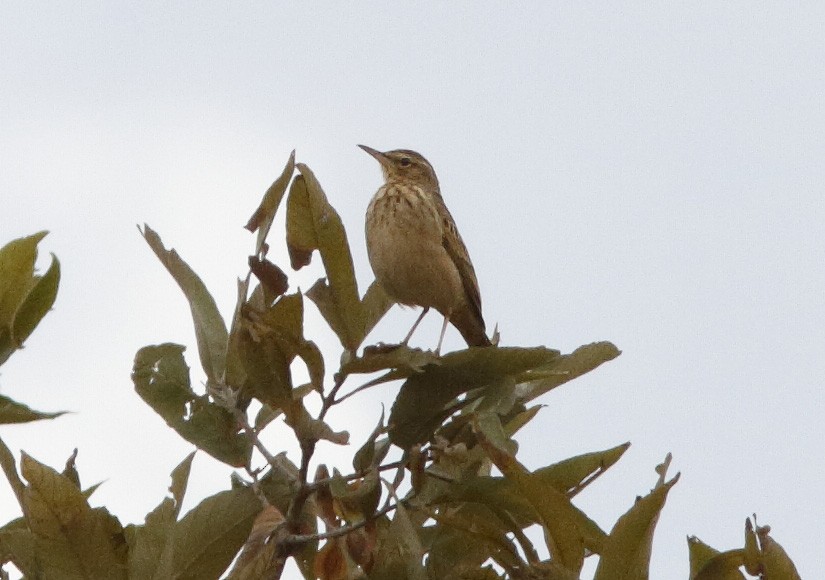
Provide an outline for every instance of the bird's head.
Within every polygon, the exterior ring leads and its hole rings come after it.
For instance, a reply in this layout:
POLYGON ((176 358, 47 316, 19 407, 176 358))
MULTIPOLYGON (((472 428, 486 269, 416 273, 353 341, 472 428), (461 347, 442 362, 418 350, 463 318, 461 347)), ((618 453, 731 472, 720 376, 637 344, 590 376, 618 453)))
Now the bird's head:
POLYGON ((424 188, 438 189, 438 181, 434 170, 428 161, 421 155, 414 151, 402 149, 382 152, 360 144, 359 147, 375 158, 380 164, 386 181, 405 181, 412 182, 424 188))

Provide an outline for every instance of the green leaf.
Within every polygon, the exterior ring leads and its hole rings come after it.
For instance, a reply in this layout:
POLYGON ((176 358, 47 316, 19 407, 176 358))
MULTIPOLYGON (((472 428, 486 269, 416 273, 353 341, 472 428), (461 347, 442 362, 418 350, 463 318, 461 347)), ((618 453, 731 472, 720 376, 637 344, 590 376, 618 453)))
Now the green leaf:
POLYGON ((745 580, 745 576, 738 570, 743 564, 743 550, 734 550, 722 553, 705 544, 696 538, 691 536, 688 541, 690 560, 690 580, 745 580))
POLYGON ((384 444, 379 447, 375 444, 379 436, 387 431, 384 425, 384 411, 382 406, 382 413, 378 423, 373 431, 362 446, 353 457, 353 467, 357 473, 362 473, 371 467, 376 466, 382 461, 389 449, 388 445, 384 444))
POLYGON ((73 482, 50 468, 39 463, 24 453, 21 462, 21 473, 29 483, 24 493, 24 515, 31 534, 19 534, 12 538, 4 537, 3 541, 13 552, 21 555, 20 562, 25 562, 23 571, 26 576, 68 579, 126 579, 126 547, 120 522, 103 508, 90 508, 82 493, 73 482))
POLYGON ((42 231, 34 235, 14 240, 0 248, 0 366, 4 363, 22 344, 52 305, 55 299, 60 276, 59 262, 54 257, 51 265, 45 276, 34 275, 34 268, 37 256, 37 245, 48 232, 42 231))
POLYGON ((328 278, 331 299, 324 315, 335 331, 344 347, 353 351, 358 347, 365 327, 352 259, 346 234, 339 215, 329 203, 320 185, 312 172, 306 165, 299 163, 297 167, 301 174, 294 182, 288 198, 287 241, 294 264, 300 267, 302 260, 295 260, 303 256, 308 264, 310 252, 318 249, 328 278))
POLYGON ((475 504, 466 504, 453 510, 439 512, 435 517, 437 524, 427 560, 427 568, 430 578, 463 578, 465 574, 477 569, 490 558, 511 566, 518 565, 520 560, 517 550, 508 536, 510 529, 486 506, 475 504))
POLYGON ((24 342, 46 314, 52 308, 57 295, 61 274, 60 264, 57 258, 52 253, 52 263, 43 276, 34 276, 34 284, 17 311, 14 323, 13 335, 19 343, 24 342))
MULTIPOLYGON (((475 475, 453 483, 437 501, 458 502, 472 502, 507 511, 522 528, 541 522, 541 518, 528 500, 512 480, 501 477, 475 475)), ((532 476, 540 487, 550 487, 570 497, 581 488, 584 481, 591 482, 619 459, 630 444, 624 444, 608 450, 580 455, 534 471, 532 476)), ((594 534, 603 541, 607 534, 599 531, 594 534)))
POLYGON ((25 485, 18 475, 16 462, 11 451, 6 445, 2 439, 0 439, 0 466, 16 497, 22 510, 25 485))
POLYGON ((36 411, 21 403, 18 403, 7 397, 0 395, 0 424, 7 424, 22 423, 45 419, 53 419, 66 413, 62 412, 49 413, 36 411))
POLYGON ((556 387, 582 375, 619 356, 621 352, 611 342, 599 342, 579 347, 571 354, 563 355, 541 368, 534 371, 537 377, 531 380, 529 375, 521 379, 525 382, 519 385, 517 392, 521 401, 525 402, 530 401, 556 387))
POLYGON ((381 497, 381 485, 377 469, 371 469, 363 478, 347 483, 336 469, 329 485, 329 489, 332 495, 338 502, 342 510, 344 519, 349 523, 357 523, 370 518, 375 512, 381 497))
POLYGON ((220 492, 202 501, 181 520, 175 524, 159 561, 156 578, 192 579, 217 578, 226 570, 248 537, 255 517, 263 507, 251 487, 220 492))
POLYGON ((610 533, 600 557, 594 580, 647 580, 649 573, 649 565, 653 535, 661 511, 664 506, 668 493, 679 478, 679 473, 669 481, 664 480, 666 468, 670 461, 669 455, 664 464, 657 469, 660 475, 659 480, 653 490, 647 495, 637 499, 633 506, 619 518, 610 533))
POLYGON ((259 206, 246 225, 246 229, 253 232, 257 230, 256 249, 256 255, 260 255, 263 250, 265 240, 268 234, 281 201, 294 172, 295 164, 295 151, 293 150, 281 174, 266 191, 259 206))
POLYGON ((226 365, 228 332, 214 300, 202 281, 174 249, 166 250, 158 234, 145 224, 141 234, 162 263, 173 277, 183 292, 190 306, 201 364, 205 374, 210 382, 219 383, 223 381, 226 365))
POLYGON ((171 531, 179 514, 184 496, 191 467, 195 452, 191 452, 174 470, 171 475, 172 482, 169 490, 173 497, 165 497, 157 507, 145 517, 145 524, 137 526, 127 526, 126 535, 129 548, 128 570, 130 580, 149 580, 155 577, 161 555, 169 539, 171 531))
POLYGON ((377 281, 373 281, 367 290, 361 302, 362 320, 362 325, 358 339, 360 345, 375 326, 392 306, 394 302, 377 281))
POLYGON ((375 553, 375 564, 370 573, 370 580, 393 580, 402 578, 410 580, 427 580, 427 575, 422 563, 423 559, 423 548, 417 534, 417 530, 410 520, 406 510, 399 502, 388 532, 382 536, 375 553))
POLYGON ((366 374, 387 369, 394 369, 401 372, 396 373, 394 378, 405 378, 422 371, 429 365, 440 364, 441 359, 431 351, 426 351, 416 348, 411 348, 405 345, 400 345, 388 349, 380 347, 365 347, 362 357, 353 358, 342 365, 341 372, 347 375, 352 374, 366 374))
POLYGON ((491 436, 484 430, 485 424, 474 421, 474 429, 479 441, 495 465, 514 486, 531 504, 541 519, 548 542, 548 548, 553 559, 561 566, 576 574, 580 573, 584 559, 585 547, 600 554, 603 540, 603 533, 598 526, 576 507, 572 504, 567 496, 542 481, 524 467, 505 449, 495 444, 495 436, 491 436))
MULTIPOLYGON (((755 537, 758 542, 758 549, 757 560, 759 565, 758 570, 764 579, 800 580, 800 576, 795 566, 781 545, 770 536, 771 526, 760 526, 756 525, 756 516, 752 525, 750 519, 746 519, 746 540, 755 537), (753 526, 757 526, 754 531, 753 526)), ((753 542, 746 541, 745 556, 746 569, 750 572, 753 566, 752 557, 748 553, 748 545, 753 542)))
POLYGON ((567 459, 547 467, 537 469, 533 472, 537 479, 572 497, 618 461, 630 446, 630 442, 602 451, 588 453, 567 459))
POLYGON ((49 232, 42 231, 36 234, 26 237, 13 240, 0 249, 0 328, 12 330, 17 311, 33 286, 34 265, 37 257, 37 245, 49 232))
POLYGON ((470 349, 454 352, 441 357, 438 365, 429 365, 420 373, 410 376, 402 386, 390 414, 390 437, 394 444, 405 449, 417 443, 424 443, 439 425, 451 414, 452 410, 449 404, 459 395, 474 389, 502 382, 506 377, 513 377, 535 368, 549 363, 559 357, 560 352, 542 347, 534 348, 522 348, 508 347, 491 349, 470 349))
POLYGON ((217 459, 235 467, 245 466, 251 454, 251 443, 239 430, 236 420, 231 412, 215 403, 210 402, 208 397, 195 395, 190 386, 188 370, 183 358, 184 347, 172 344, 144 347, 136 354, 132 377, 136 392, 181 436, 217 459))

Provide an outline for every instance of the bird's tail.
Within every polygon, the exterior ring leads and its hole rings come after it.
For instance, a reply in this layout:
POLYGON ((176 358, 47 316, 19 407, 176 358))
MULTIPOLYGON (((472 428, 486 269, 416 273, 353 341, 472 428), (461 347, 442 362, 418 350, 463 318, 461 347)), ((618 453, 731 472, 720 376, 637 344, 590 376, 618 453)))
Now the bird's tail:
POLYGON ((460 333, 469 346, 491 346, 492 344, 486 334, 484 321, 482 317, 476 315, 468 307, 455 313, 450 317, 450 321, 460 333))

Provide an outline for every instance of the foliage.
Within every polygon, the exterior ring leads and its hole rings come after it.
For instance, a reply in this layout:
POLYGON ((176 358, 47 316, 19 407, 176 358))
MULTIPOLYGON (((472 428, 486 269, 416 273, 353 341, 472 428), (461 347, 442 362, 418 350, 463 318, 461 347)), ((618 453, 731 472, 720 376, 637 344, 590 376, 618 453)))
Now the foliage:
MULTIPOLYGON (((246 226, 257 235, 246 278, 238 282, 238 303, 228 325, 199 276, 147 225, 140 233, 184 293, 192 313, 200 363, 207 380, 204 393, 193 389, 181 344, 148 345, 136 353, 132 376, 136 392, 171 428, 202 451, 233 468, 232 488, 205 499, 180 517, 194 451, 172 471, 170 493, 137 525, 123 526, 114 515, 87 502, 95 487, 83 491, 72 455, 61 473, 22 453, 19 468, 11 451, 0 440, 0 463, 24 515, 0 528, 0 563, 11 562, 29 578, 217 578, 223 574, 232 579, 280 578, 287 560, 293 558, 305 577, 328 579, 361 578, 578 579, 587 556, 599 555, 595 579, 647 579, 653 532, 668 494, 680 477, 667 478, 670 456, 659 466, 652 491, 636 499, 608 533, 570 501, 618 461, 630 445, 625 443, 530 470, 517 459, 516 433, 540 413, 535 399, 621 354, 610 342, 589 343, 568 354, 544 347, 471 348, 441 356, 404 346, 362 344, 392 303, 375 282, 360 295, 345 229, 309 167, 295 161, 294 152, 246 226), (350 474, 312 462, 317 444, 348 445, 349 433, 334 431, 324 420, 332 408, 390 381, 403 381, 395 403, 353 455, 350 474), (269 230, 286 196, 286 243, 293 271, 307 266, 317 250, 325 273, 307 292, 289 292, 289 275, 267 258, 269 230), (304 335, 304 297, 309 298, 339 339, 343 350, 339 369, 330 375, 317 345, 304 335), (281 416, 301 446, 298 464, 264 446, 259 434, 281 416), (296 385, 291 368, 298 359, 308 368, 309 382, 296 385), (537 525, 543 532, 544 546, 535 546, 527 529, 537 525), (314 414, 305 403, 311 396, 321 402, 314 414)), ((40 234, 13 241, 0 251, 0 364, 19 348, 54 301, 60 276, 57 259, 43 276, 33 274, 40 234)), ((690 538, 690 579, 745 578, 740 569, 763 578, 798 578, 791 562, 764 528, 747 522, 745 549, 721 553, 690 538)), ((1 398, 0 422, 9 423, 56 417, 1 398)))

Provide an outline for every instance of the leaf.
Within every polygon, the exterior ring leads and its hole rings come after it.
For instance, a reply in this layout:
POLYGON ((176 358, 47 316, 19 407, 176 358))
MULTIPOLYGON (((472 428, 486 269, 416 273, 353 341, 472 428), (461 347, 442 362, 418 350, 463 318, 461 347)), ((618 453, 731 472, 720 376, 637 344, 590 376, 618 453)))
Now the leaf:
POLYGON ((463 577, 467 573, 479 568, 484 562, 491 558, 499 562, 503 562, 510 566, 517 566, 520 562, 517 550, 508 536, 510 530, 488 507, 477 504, 466 504, 454 510, 440 511, 435 517, 437 524, 427 560, 427 570, 431 578, 440 578, 463 577))
POLYGON ((21 562, 25 562, 23 571, 26 576, 70 579, 79 578, 126 579, 126 547, 120 522, 104 508, 90 508, 83 495, 74 483, 51 468, 39 463, 24 453, 21 460, 21 473, 28 483, 24 493, 23 512, 31 534, 19 534, 12 538, 5 537, 3 541, 13 552, 22 554, 21 562))
POLYGON ((158 506, 145 517, 145 524, 138 526, 127 526, 126 535, 129 546, 128 571, 130 580, 149 580, 154 578, 161 557, 181 508, 195 452, 191 452, 172 472, 171 477, 172 482, 169 490, 173 496, 164 498, 158 506))
POLYGON ((375 512, 381 497, 381 485, 377 469, 371 469, 360 479, 347 483, 336 469, 329 485, 330 492, 341 512, 341 516, 349 523, 357 523, 369 519, 375 512))
POLYGON ((653 490, 647 495, 637 499, 634 505, 623 515, 619 518, 610 533, 600 557, 594 580, 613 580, 617 579, 636 580, 647 580, 649 572, 649 565, 653 535, 658 518, 670 490, 680 477, 678 473, 669 481, 665 481, 665 470, 670 461, 669 454, 663 465, 658 467, 660 478, 653 490))
POLYGON ((25 490, 25 485, 18 475, 15 459, 11 451, 6 445, 4 441, 0 438, 0 466, 16 497, 18 502, 22 510, 23 502, 23 498, 25 490))
POLYGON ((22 344, 53 304, 56 296, 60 275, 59 263, 54 256, 50 267, 44 276, 35 275, 34 270, 37 254, 37 245, 47 234, 46 230, 33 235, 13 240, 0 249, 0 366, 4 363, 22 344))
POLYGON ((606 450, 584 454, 564 460, 550 466, 538 469, 533 472, 536 478, 562 492, 573 496, 618 461, 630 446, 629 442, 606 450))
POLYGON ((266 191, 260 204, 245 226, 250 232, 258 231, 256 242, 256 255, 261 255, 265 240, 268 234, 281 201, 294 172, 295 164, 295 151, 293 150, 281 174, 266 191))
POLYGON ((484 430, 485 424, 474 421, 474 430, 479 441, 495 465, 516 488, 531 504, 541 519, 545 532, 551 557, 560 565, 572 572, 578 574, 583 564, 585 547, 600 554, 603 540, 603 533, 598 526, 568 500, 565 495, 542 482, 535 474, 531 473, 510 454, 495 443, 495 439, 484 430))
POLYGON ((744 575, 738 570, 743 564, 743 550, 734 550, 722 553, 702 542, 694 536, 688 538, 688 542, 690 561, 690 580, 745 580, 744 575))
POLYGON ((228 567, 249 535, 255 518, 263 507, 251 488, 242 488, 220 492, 202 501, 176 524, 161 556, 155 578, 188 579, 218 578, 228 567))
POLYGON ((318 249, 328 278, 331 299, 325 309, 319 308, 337 334, 343 346, 352 352, 358 347, 363 334, 364 324, 352 259, 346 234, 339 215, 332 207, 313 173, 306 165, 299 163, 297 167, 301 174, 294 182, 288 198, 287 241, 294 267, 302 265, 302 256, 308 264, 310 252, 318 249))
POLYGON ((452 411, 448 406, 456 397, 471 390, 499 382, 550 362, 559 357, 560 352, 542 347, 534 348, 523 348, 508 347, 491 349, 468 349, 447 354, 440 359, 440 364, 427 366, 422 372, 410 376, 402 386, 390 414, 390 437, 393 443, 404 449, 416 444, 425 442, 452 411))
MULTIPOLYGON (((542 520, 530 502, 512 480, 501 477, 475 475, 455 482, 445 489, 444 495, 438 498, 437 502, 472 502, 507 511, 523 529, 542 520)), ((583 454, 534 471, 533 477, 539 487, 551 487, 559 492, 572 497, 571 491, 577 491, 583 488, 582 482, 591 482, 619 459, 630 444, 625 444, 603 451, 583 454)), ((607 536, 600 531, 594 534, 603 541, 607 536)))
POLYGON ((11 331, 17 311, 31 289, 33 284, 34 266, 37 255, 37 245, 49 232, 42 231, 27 237, 16 239, 8 243, 0 249, 0 327, 11 331))
POLYGON ((771 526, 756 526, 756 516, 754 515, 752 524, 750 519, 746 519, 746 546, 744 552, 744 559, 746 570, 753 574, 758 574, 766 580, 778 579, 785 580, 800 580, 800 576, 793 563, 781 545, 770 536, 771 526), (758 544, 758 551, 754 554, 754 538, 758 544))
POLYGON ((530 401, 556 387, 582 375, 619 356, 621 352, 611 342, 599 342, 579 347, 573 353, 561 356, 541 369, 536 369, 538 373, 544 373, 548 376, 541 377, 531 381, 529 377, 524 377, 524 382, 517 387, 517 393, 521 401, 525 402, 530 401))
POLYGON ((440 364, 441 359, 431 351, 426 351, 416 348, 411 348, 406 345, 399 345, 388 350, 378 347, 365 347, 363 357, 352 358, 341 367, 341 372, 347 375, 352 374, 365 374, 387 369, 394 369, 401 372, 396 373, 395 378, 405 378, 415 373, 421 372, 429 365, 440 364))
POLYGON ((361 302, 362 308, 362 326, 359 337, 358 342, 360 344, 391 307, 395 303, 389 296, 377 281, 374 281, 368 288, 361 302))
POLYGON ((53 419, 66 413, 60 412, 49 413, 36 411, 21 403, 16 402, 7 397, 0 395, 0 424, 7 424, 24 423, 44 419, 53 419))
POLYGON ((289 286, 287 275, 277 265, 266 259, 260 259, 255 256, 249 256, 248 263, 251 271, 273 298, 281 295, 285 293, 289 286))
POLYGON ((57 258, 52 253, 52 263, 43 276, 34 276, 34 284, 17 311, 14 322, 13 335, 18 343, 23 343, 53 305, 57 295, 61 273, 60 264, 57 258))
POLYGON ((407 511, 401 503, 397 503, 397 507, 388 531, 382 536, 376 549, 375 562, 370 574, 370 580, 393 580, 401 578, 412 580, 426 580, 427 576, 425 569, 422 564, 424 551, 418 536, 416 528, 410 520, 407 511))
POLYGON ((268 540, 271 535, 284 521, 283 515, 275 506, 267 505, 256 517, 250 534, 245 543, 227 580, 256 580, 269 577, 274 571, 273 564, 278 546, 277 542, 268 540))
POLYGON ((201 364, 205 374, 210 382, 219 383, 223 381, 226 365, 228 332, 214 300, 202 281, 174 249, 166 250, 158 234, 145 224, 141 234, 164 266, 173 277, 183 292, 190 306, 201 364))
POLYGON ((136 392, 151 407, 182 437, 217 459, 235 467, 246 466, 251 454, 251 443, 239 430, 237 423, 231 412, 203 396, 195 395, 190 386, 188 370, 183 358, 184 347, 172 344, 144 347, 136 354, 132 377, 136 392))
POLYGON ((382 413, 378 423, 363 445, 354 455, 352 463, 356 473, 361 473, 374 466, 378 465, 383 459, 389 449, 389 445, 383 445, 379 448, 376 444, 377 438, 387 430, 384 424, 384 411, 382 406, 382 413))

